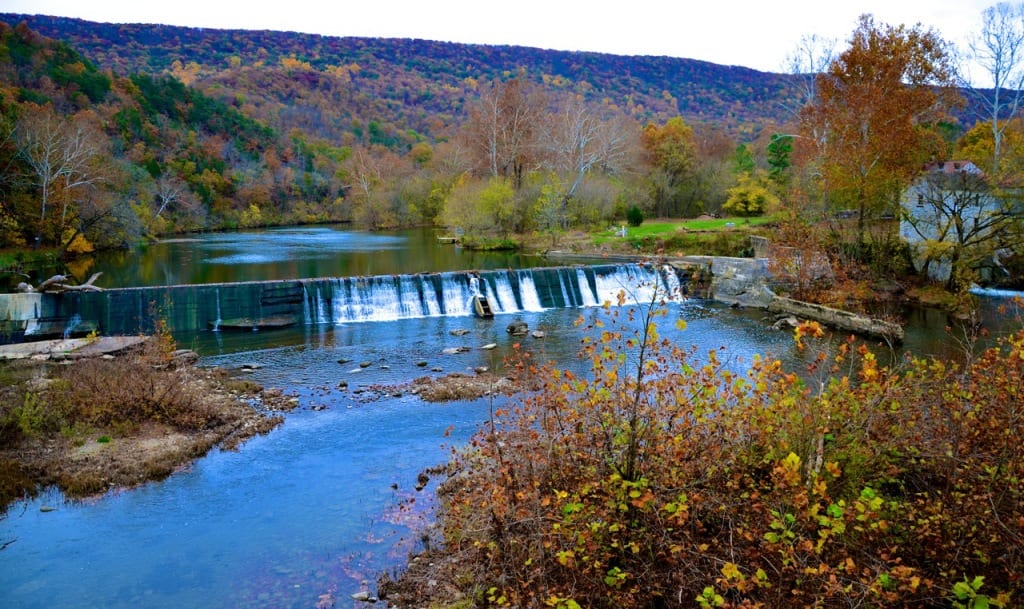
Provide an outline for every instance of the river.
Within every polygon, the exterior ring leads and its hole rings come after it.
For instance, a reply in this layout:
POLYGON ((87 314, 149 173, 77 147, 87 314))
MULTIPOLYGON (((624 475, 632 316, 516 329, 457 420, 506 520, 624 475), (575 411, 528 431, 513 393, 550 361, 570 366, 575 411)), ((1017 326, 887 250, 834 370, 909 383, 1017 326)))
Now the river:
MULTIPOLYGON (((429 512, 434 484, 419 492, 414 489, 418 473, 445 460, 450 448, 464 443, 485 419, 493 403, 487 399, 431 404, 409 394, 377 393, 374 386, 399 384, 423 375, 468 372, 481 365, 499 371, 517 341, 541 360, 554 360, 564 367, 579 366, 574 355, 587 330, 573 321, 600 313, 599 307, 519 311, 487 321, 468 316, 437 316, 381 322, 316 323, 270 332, 198 332, 177 338, 201 354, 201 366, 253 367, 252 379, 297 396, 302 407, 287 416, 285 424, 229 453, 217 450, 163 481, 81 502, 68 502, 55 490, 12 506, 0 524, 0 564, 0 605, 9 609, 43 607, 315 607, 324 594, 338 598, 337 606, 351 606, 348 596, 383 572, 398 568, 416 544, 415 518, 429 512), (508 336, 504 327, 514 319, 546 332, 543 339, 508 336), (412 499, 418 510, 406 511, 397 508, 412 499), (469 347, 464 353, 445 354, 445 348, 469 347), (493 351, 479 348, 496 342, 493 351)), ((326 249, 342 259, 363 257, 358 274, 371 274, 384 257, 414 269, 501 268, 479 258, 436 260, 459 252, 427 253, 432 248, 453 248, 423 240, 421 249, 402 249, 403 235, 358 235, 382 248, 365 254, 341 254, 332 246, 293 248, 278 259, 265 232, 200 237, 198 249, 180 253, 194 269, 208 265, 229 267, 231 279, 211 272, 200 278, 174 266, 147 263, 174 281, 235 280, 266 277, 250 264, 314 277, 340 267, 341 261, 317 262, 326 249), (253 261, 245 252, 268 256, 253 261)), ((743 371, 754 354, 771 354, 795 368, 801 362, 790 333, 768 330, 760 312, 737 310, 698 299, 669 304, 661 329, 670 339, 697 346, 699 353, 720 348, 734 369, 743 371), (688 322, 685 331, 674 328, 678 317, 688 322)), ((938 328, 944 321, 924 314, 911 317, 907 348, 931 352, 951 343, 938 328)), ((108 277, 127 277, 111 266, 108 277)))

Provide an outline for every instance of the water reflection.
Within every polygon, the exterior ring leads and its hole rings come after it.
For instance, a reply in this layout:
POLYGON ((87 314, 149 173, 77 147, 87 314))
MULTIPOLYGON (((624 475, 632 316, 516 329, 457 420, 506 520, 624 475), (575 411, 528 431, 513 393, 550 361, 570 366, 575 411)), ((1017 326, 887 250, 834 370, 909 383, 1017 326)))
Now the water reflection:
POLYGON ((406 274, 476 269, 522 268, 542 265, 543 258, 510 252, 476 252, 439 242, 435 229, 413 229, 389 233, 355 231, 336 226, 312 226, 240 232, 205 234, 165 240, 150 244, 132 252, 104 252, 97 255, 92 265, 75 267, 75 279, 82 282, 93 272, 103 272, 102 279, 96 283, 104 288, 123 287, 370 275, 406 274))

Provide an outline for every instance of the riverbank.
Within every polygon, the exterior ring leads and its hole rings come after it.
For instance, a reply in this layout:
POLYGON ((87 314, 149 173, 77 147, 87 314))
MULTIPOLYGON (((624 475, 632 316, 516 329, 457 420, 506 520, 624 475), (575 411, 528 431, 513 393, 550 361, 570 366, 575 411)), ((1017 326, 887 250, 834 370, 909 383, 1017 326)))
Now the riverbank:
POLYGON ((286 397, 219 369, 196 367, 194 352, 173 349, 160 337, 107 337, 4 346, 0 351, 0 510, 49 486, 57 486, 68 498, 79 499, 164 478, 215 448, 234 450, 249 438, 266 433, 284 421, 275 411, 287 409, 290 403, 286 397))

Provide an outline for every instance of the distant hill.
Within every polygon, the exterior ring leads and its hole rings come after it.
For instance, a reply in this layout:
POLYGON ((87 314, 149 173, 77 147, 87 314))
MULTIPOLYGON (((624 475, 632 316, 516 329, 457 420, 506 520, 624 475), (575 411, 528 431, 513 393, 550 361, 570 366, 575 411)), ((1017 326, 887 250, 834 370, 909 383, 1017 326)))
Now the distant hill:
POLYGON ((662 122, 678 114, 693 124, 714 123, 741 139, 749 139, 772 123, 784 123, 788 117, 784 105, 796 77, 688 59, 545 50, 514 46, 488 46, 404 39, 333 37, 290 32, 225 30, 158 25, 97 23, 70 18, 0 13, 0 19, 13 26, 24 20, 33 31, 69 44, 101 68, 122 74, 145 72, 156 75, 169 72, 213 96, 251 104, 257 116, 277 125, 279 117, 305 130, 316 123, 332 138, 345 131, 364 136, 372 120, 377 126, 377 137, 386 141, 409 139, 406 129, 431 139, 443 137, 462 120, 466 99, 473 97, 476 84, 517 74, 556 89, 569 90, 622 109, 642 121, 662 122), (274 107, 285 103, 292 109, 282 118, 274 107), (335 106, 344 102, 344 109, 338 116, 322 104, 335 106))
MULTIPOLYGON (((642 125, 681 117, 694 128, 702 156, 682 198, 697 207, 721 205, 731 177, 727 164, 738 145, 787 128, 800 77, 665 57, 637 57, 400 39, 343 38, 285 32, 201 29, 158 25, 107 24, 57 17, 0 14, 0 247, 20 247, 34 240, 70 248, 78 230, 100 248, 131 244, 145 234, 300 223, 350 221, 377 227, 435 223, 455 180, 444 162, 430 166, 431 154, 459 149, 442 143, 465 131, 468 110, 493 81, 516 78, 548 93, 549 110, 565 102, 566 93, 585 99, 602 116, 628 115, 642 125), (76 215, 39 202, 45 181, 26 179, 33 174, 15 138, 33 131, 28 117, 45 117, 55 112, 55 122, 86 128, 100 153, 94 161, 105 175, 79 194, 76 215)), ((586 201, 614 203, 613 191, 629 197, 645 196, 643 186, 623 181, 596 186, 586 201)))

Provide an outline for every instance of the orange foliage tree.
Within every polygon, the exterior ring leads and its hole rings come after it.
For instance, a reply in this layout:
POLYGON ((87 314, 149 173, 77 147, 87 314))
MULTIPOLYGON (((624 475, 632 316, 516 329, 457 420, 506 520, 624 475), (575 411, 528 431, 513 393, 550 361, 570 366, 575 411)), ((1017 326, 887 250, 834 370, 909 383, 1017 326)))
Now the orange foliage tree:
POLYGON ((946 145, 934 127, 947 117, 948 109, 960 99, 952 80, 955 72, 946 43, 934 32, 913 28, 876 25, 871 16, 863 15, 853 34, 848 48, 831 63, 827 71, 818 77, 816 98, 801 111, 801 134, 816 144, 826 196, 833 207, 854 209, 858 213, 857 240, 863 245, 867 221, 881 212, 894 210, 899 191, 909 178, 928 159, 945 156, 946 145))
POLYGON ((541 389, 496 410, 469 445, 455 454, 448 478, 440 487, 444 557, 432 556, 430 563, 451 569, 441 588, 455 589, 475 606, 577 607, 997 607, 1019 602, 1024 592, 1024 448, 1017 437, 1024 421, 1024 331, 963 365, 933 360, 908 360, 899 371, 882 366, 870 350, 851 341, 832 342, 816 323, 802 324, 794 337, 809 366, 805 374, 788 373, 777 360, 756 357, 743 374, 724 352, 714 350, 701 359, 659 334, 656 320, 666 310, 653 303, 596 317, 580 356, 591 362, 591 372, 583 376, 521 360, 518 369, 527 379, 543 379, 541 389))

